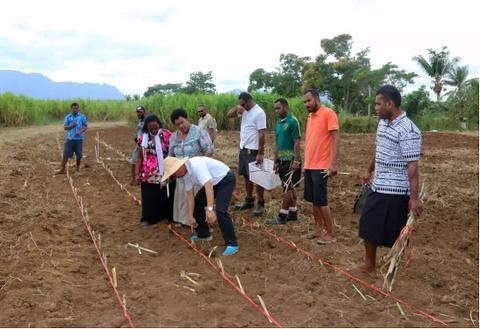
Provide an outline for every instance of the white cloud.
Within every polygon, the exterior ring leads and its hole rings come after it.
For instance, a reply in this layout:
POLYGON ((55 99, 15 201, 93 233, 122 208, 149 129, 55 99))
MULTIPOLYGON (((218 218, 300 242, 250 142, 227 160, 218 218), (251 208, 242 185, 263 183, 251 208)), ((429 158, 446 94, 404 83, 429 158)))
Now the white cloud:
POLYGON ((249 74, 255 69, 261 67, 271 71, 277 66, 281 52, 314 57, 321 53, 320 40, 346 32, 353 36, 355 52, 369 46, 372 63, 376 68, 389 61, 407 70, 421 72, 411 58, 419 54, 427 55, 427 48, 438 48, 447 45, 452 55, 462 57, 462 63, 471 65, 478 74, 477 11, 475 0, 440 1, 430 0, 421 1, 407 0, 401 2, 346 0, 328 2, 307 0, 269 2, 257 0, 233 1, 197 1, 193 0, 171 1, 48 1, 17 1, 0 2, 0 47, 6 46, 16 48, 0 54, 0 67, 43 73, 55 80, 86 81, 113 84, 126 93, 142 93, 147 87, 156 83, 185 82, 193 70, 212 71, 219 91, 247 87, 249 74))

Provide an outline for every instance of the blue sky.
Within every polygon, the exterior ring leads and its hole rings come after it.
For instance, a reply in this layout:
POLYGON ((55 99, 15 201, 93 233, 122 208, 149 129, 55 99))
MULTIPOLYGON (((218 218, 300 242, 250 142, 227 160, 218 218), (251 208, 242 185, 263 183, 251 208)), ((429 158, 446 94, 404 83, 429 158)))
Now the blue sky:
POLYGON ((275 1, 248 0, 232 1, 165 1, 142 0, 132 1, 49 1, 0 1, 0 68, 42 73, 56 81, 95 82, 113 84, 125 93, 143 93, 147 87, 157 83, 184 83, 193 71, 212 71, 218 92, 247 88, 249 73, 260 67, 272 71, 278 64, 280 54, 285 53, 314 57, 321 53, 320 40, 346 32, 353 36, 355 52, 370 46, 370 56, 374 69, 390 61, 401 68, 421 74, 412 89, 430 82, 411 59, 416 55, 427 55, 427 48, 439 49, 443 45, 447 45, 453 56, 461 57, 463 65, 469 65, 472 77, 479 75, 478 17, 478 1, 470 0, 447 1, 443 0, 365 1, 346 0, 326 1, 317 0, 275 1))

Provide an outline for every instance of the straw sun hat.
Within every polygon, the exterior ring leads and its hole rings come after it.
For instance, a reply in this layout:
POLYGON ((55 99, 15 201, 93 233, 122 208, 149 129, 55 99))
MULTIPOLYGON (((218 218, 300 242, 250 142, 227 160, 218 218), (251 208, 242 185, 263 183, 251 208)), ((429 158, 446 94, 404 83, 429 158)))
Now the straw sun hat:
POLYGON ((182 158, 178 158, 167 156, 163 161, 164 169, 164 173, 161 182, 164 182, 178 170, 181 166, 185 164, 188 159, 188 157, 182 158))

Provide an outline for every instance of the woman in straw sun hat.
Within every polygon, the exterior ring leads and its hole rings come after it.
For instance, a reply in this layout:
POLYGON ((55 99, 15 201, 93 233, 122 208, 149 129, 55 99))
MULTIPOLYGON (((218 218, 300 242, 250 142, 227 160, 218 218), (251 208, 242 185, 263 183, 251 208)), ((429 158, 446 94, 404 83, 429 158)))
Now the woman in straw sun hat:
POLYGON ((200 156, 191 158, 180 158, 168 157, 164 159, 164 174, 162 178, 162 182, 166 182, 169 177, 177 178, 177 181, 182 181, 185 186, 188 211, 188 217, 192 230, 195 228, 197 233, 190 238, 193 241, 208 241, 212 240, 212 235, 209 229, 209 225, 213 225, 218 221, 219 226, 226 245, 223 255, 232 255, 239 251, 239 247, 236 239, 234 225, 229 213, 228 209, 232 196, 236 181, 235 175, 228 166, 217 160, 207 157, 200 156), (201 187, 197 194, 193 195, 193 186, 201 187))

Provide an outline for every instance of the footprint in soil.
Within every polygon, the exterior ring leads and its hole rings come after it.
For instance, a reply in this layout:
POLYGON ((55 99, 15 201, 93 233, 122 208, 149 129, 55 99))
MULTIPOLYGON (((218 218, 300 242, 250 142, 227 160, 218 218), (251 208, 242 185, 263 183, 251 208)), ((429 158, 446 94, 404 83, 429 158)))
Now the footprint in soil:
POLYGON ((243 266, 241 270, 241 274, 245 274, 251 270, 251 268, 247 265, 245 266, 243 266))
POLYGON ((194 288, 198 294, 204 294, 216 290, 216 285, 212 282, 204 282, 194 288))
POLYGON ((5 193, 2 195, 6 198, 16 198, 17 196, 15 193, 10 191, 10 192, 5 193))
POLYGON ((265 246, 270 248, 271 249, 277 248, 276 247, 276 245, 269 240, 268 240, 266 241, 265 242, 265 246))

